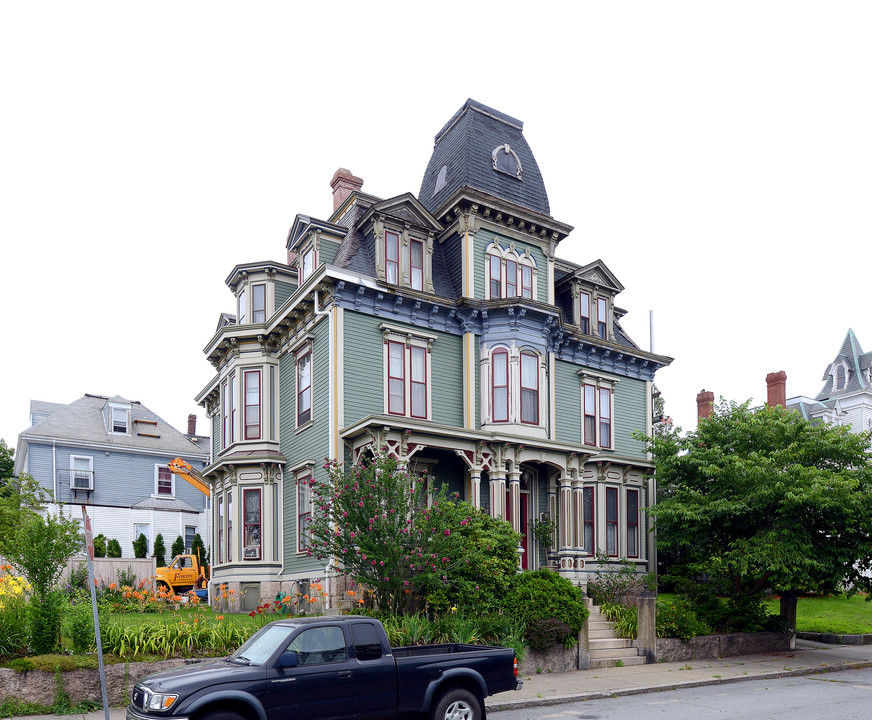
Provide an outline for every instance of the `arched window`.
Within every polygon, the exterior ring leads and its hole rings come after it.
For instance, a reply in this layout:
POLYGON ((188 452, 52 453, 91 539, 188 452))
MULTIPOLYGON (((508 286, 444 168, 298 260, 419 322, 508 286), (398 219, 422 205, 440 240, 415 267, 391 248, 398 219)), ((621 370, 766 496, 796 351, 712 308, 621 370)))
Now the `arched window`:
POLYGON ((491 363, 492 385, 492 422, 508 422, 509 418, 509 356, 507 350, 499 349, 493 353, 491 363))
POLYGON ((520 297, 526 299, 532 299, 536 297, 537 274, 536 263, 529 250, 519 251, 512 246, 506 247, 497 242, 491 242, 487 248, 486 253, 486 284, 485 293, 486 299, 494 299, 520 297))
POLYGON ((844 365, 839 365, 837 366, 835 374, 835 390, 841 390, 845 388, 846 382, 846 371, 844 365))

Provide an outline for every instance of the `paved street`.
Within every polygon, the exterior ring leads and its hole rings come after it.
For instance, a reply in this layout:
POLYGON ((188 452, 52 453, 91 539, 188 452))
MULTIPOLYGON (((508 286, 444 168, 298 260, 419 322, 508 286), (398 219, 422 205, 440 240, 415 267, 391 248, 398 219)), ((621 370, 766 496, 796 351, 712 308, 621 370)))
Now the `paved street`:
POLYGON ((762 679, 732 684, 689 688, 571 703, 554 706, 542 706, 488 713, 489 720, 627 720, 639 718, 668 718, 672 720, 731 720, 738 719, 771 720, 818 720, 822 718, 837 718, 841 720, 868 720, 872 715, 872 669, 867 668, 809 676, 762 679))

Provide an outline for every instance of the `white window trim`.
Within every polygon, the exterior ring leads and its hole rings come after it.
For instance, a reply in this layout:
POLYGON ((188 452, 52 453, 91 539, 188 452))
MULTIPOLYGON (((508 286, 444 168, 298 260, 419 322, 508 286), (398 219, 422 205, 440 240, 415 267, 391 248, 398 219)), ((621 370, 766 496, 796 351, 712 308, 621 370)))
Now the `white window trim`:
POLYGON ((426 234, 390 224, 385 224, 383 220, 377 219, 374 226, 375 238, 375 261, 377 278, 382 282, 388 283, 386 267, 386 240, 385 233, 390 232, 398 235, 398 273, 397 282, 390 284, 412 289, 411 276, 411 241, 421 242, 423 253, 422 259, 423 267, 422 289, 414 292, 434 292, 432 273, 432 259, 434 240, 434 236, 432 232, 426 234))
MULTIPOLYGON (((301 549, 300 543, 301 535, 300 523, 299 490, 299 484, 301 480, 308 479, 314 479, 314 473, 315 467, 314 462, 308 461, 307 462, 294 467, 291 471, 295 481, 294 489, 295 497, 295 512, 296 542, 295 553, 299 556, 303 556, 308 554, 309 547, 301 549)), ((310 486, 309 493, 309 500, 310 506, 309 513, 311 519, 312 511, 312 492, 310 486)))
POLYGON ((395 417, 405 417, 415 420, 423 420, 432 421, 432 344, 438 337, 433 334, 420 332, 416 330, 404 328, 386 323, 381 323, 378 328, 383 331, 383 410, 385 415, 391 415, 395 417), (404 411, 402 415, 389 412, 389 383, 388 379, 389 363, 389 342, 395 342, 403 344, 404 348, 403 362, 404 366, 404 411), (425 350, 426 411, 425 417, 413 416, 411 410, 411 350, 414 346, 425 350))
POLYGON ((538 267, 534 258, 529 249, 519 252, 515 247, 514 241, 505 247, 495 239, 487 245, 485 252, 485 292, 484 296, 486 300, 497 299, 507 299, 506 292, 506 261, 510 260, 516 262, 518 266, 518 273, 516 285, 517 295, 511 296, 512 298, 538 300, 538 267), (501 260, 501 267, 500 284, 501 294, 500 298, 491 297, 490 283, 491 279, 490 270, 490 256, 498 256, 501 260), (530 267, 532 276, 531 285, 532 298, 522 298, 522 266, 530 267))
POLYGON ((70 490, 94 490, 93 457, 89 456, 75 455, 69 455, 70 473, 70 490), (88 460, 88 470, 89 474, 88 478, 89 486, 88 488, 74 486, 75 460, 88 460))
POLYGON ((596 407, 595 422, 596 444, 592 446, 607 450, 615 450, 615 420, 616 416, 615 399, 615 388, 620 379, 592 373, 588 370, 579 370, 580 381, 580 388, 581 444, 585 445, 584 429, 585 407, 585 385, 591 385, 595 387, 595 403, 596 407), (600 444, 600 400, 599 393, 600 389, 609 389, 611 398, 610 409, 611 413, 610 420, 610 444, 606 446, 600 444))
POLYGON ((300 248, 297 255, 297 265, 299 285, 302 285, 315 275, 319 264, 320 237, 316 232, 313 237, 303 245, 300 248), (305 274, 304 261, 306 254, 311 250, 313 254, 311 273, 307 276, 305 274))
POLYGON ((236 296, 237 304, 237 325, 248 324, 247 320, 250 316, 249 307, 250 302, 247 291, 248 284, 246 279, 242 284, 236 296), (242 321, 246 319, 246 323, 242 321))
POLYGON ((115 403, 108 403, 108 430, 110 434, 131 436, 131 426, 132 422, 131 418, 130 405, 115 403), (126 426, 127 430, 124 432, 118 432, 114 430, 114 420, 113 415, 115 410, 124 411, 126 418, 126 426))
POLYGON ((174 499, 176 494, 176 482, 175 484, 176 476, 172 473, 170 473, 171 485, 171 493, 168 495, 159 493, 158 489, 159 471, 161 468, 168 469, 168 465, 164 463, 159 463, 154 465, 154 486, 153 497, 158 498, 167 498, 174 499))
POLYGON ((494 428, 520 427, 545 429, 547 417, 547 397, 546 356, 535 348, 524 345, 520 346, 513 343, 509 344, 503 343, 496 343, 483 351, 481 361, 481 388, 486 397, 481 403, 481 423, 494 428), (534 355, 538 360, 538 424, 521 422, 521 352, 534 355), (508 394, 508 421, 493 422, 493 391, 492 358, 494 353, 499 350, 508 351, 508 394))

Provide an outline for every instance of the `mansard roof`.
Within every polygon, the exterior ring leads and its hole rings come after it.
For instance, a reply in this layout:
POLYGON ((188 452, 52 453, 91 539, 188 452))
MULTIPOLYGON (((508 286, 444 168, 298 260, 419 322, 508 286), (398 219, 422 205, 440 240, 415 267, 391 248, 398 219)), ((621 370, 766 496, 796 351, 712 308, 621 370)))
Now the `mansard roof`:
POLYGON ((437 218, 458 189, 465 187, 474 188, 550 217, 550 208, 543 180, 535 159, 523 135, 523 123, 518 120, 469 98, 435 137, 434 149, 423 177, 418 199, 437 218), (500 157, 500 152, 508 158, 509 169, 517 167, 517 173, 508 172, 500 157))
POLYGON ((822 378, 825 384, 814 400, 825 401, 845 396, 861 391, 870 391, 870 368, 872 368, 872 353, 864 353, 852 329, 849 328, 838 353, 834 360, 827 368, 822 378), (847 371, 845 387, 840 390, 834 389, 834 377, 837 365, 844 365, 847 371))
POLYGON ((564 271, 554 284, 559 286, 573 279, 580 280, 609 290, 615 293, 623 291, 624 287, 602 260, 598 259, 584 266, 574 266, 574 270, 568 271, 568 261, 562 260, 561 262, 564 266, 564 271))

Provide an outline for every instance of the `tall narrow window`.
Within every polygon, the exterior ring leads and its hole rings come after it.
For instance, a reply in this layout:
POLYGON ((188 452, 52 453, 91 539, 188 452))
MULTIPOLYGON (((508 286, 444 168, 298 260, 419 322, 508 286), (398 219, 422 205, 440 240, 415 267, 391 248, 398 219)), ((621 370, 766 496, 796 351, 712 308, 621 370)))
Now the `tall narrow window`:
POLYGON ((405 414, 405 378, 404 347, 403 343, 388 341, 388 412, 392 414, 405 414))
POLYGON ((596 444, 596 389, 594 385, 588 384, 584 384, 584 444, 592 446, 596 444))
POLYGON ((311 350, 297 357, 297 426, 299 427, 309 422, 312 416, 311 395, 311 350))
POLYGON ((599 446, 606 448, 612 448, 611 398, 611 390, 607 388, 599 388, 599 446))
POLYGON ((506 270, 506 297, 516 297, 518 294, 517 289, 518 263, 512 260, 507 260, 505 264, 506 270))
POLYGON ((427 412, 426 353, 426 348, 414 346, 410 348, 410 360, 411 368, 410 379, 411 385, 410 389, 411 401, 411 416, 419 418, 427 418, 427 412))
POLYGON ((521 423, 539 424, 538 357, 529 353, 521 353, 520 359, 521 363, 521 423))
POLYGON ((314 247, 310 247, 304 252, 302 260, 300 264, 300 282, 301 284, 314 273, 316 256, 314 247))
POLYGON ((229 415, 229 443, 231 444, 235 441, 236 417, 237 398, 236 394, 237 390, 236 379, 235 374, 229 378, 228 389, 229 415))
POLYGON ((298 552, 302 552, 308 549, 309 545, 309 527, 311 519, 311 490, 310 486, 311 476, 297 477, 297 505, 298 523, 297 546, 298 552))
POLYGON ((590 334, 590 294, 581 292, 579 296, 580 304, 580 328, 582 333, 588 335, 590 334))
POLYGON ((244 489, 243 494, 243 518, 244 522, 243 539, 243 560, 253 560, 260 559, 261 555, 261 489, 244 489))
POLYGON ((836 368, 835 379, 835 389, 840 390, 844 389, 846 382, 846 374, 844 365, 840 365, 836 368))
POLYGON ((244 436, 246 440, 260 439, 261 435, 261 370, 253 370, 244 372, 245 402, 244 415, 245 427, 244 436))
POLYGON ((423 278, 424 274, 423 261, 424 256, 423 243, 420 241, 412 240, 410 244, 410 283, 413 290, 423 291, 423 278))
POLYGON ((521 265, 521 294, 523 298, 532 299, 533 297, 532 274, 532 267, 525 265, 521 265))
POLYGON ((607 339, 607 302, 605 298, 597 298, 598 335, 602 339, 607 339))
POLYGON ((385 271, 386 281, 393 284, 398 284, 399 274, 399 237, 397 233, 389 231, 385 231, 385 271))
POLYGON ((232 492, 228 491, 227 494, 227 562, 233 562, 232 543, 233 507, 232 492))
POLYGON ((582 489, 583 520, 583 549, 588 555, 593 555, 595 551, 595 537, 594 488, 586 487, 582 489))
POLYGON ((220 564, 224 562, 224 544, 225 526, 224 503, 224 498, 220 494, 217 499, 217 536, 218 558, 218 563, 220 564))
POLYGON ((496 350, 492 356, 492 422, 508 422, 509 389, 508 376, 509 357, 507 350, 496 350))
POLYGON ((606 488, 606 551, 607 555, 614 557, 618 555, 618 492, 617 488, 606 488))
POLYGON ((239 291, 237 306, 237 324, 241 325, 247 323, 247 309, 246 304, 247 294, 244 287, 239 291))
POLYGON ((171 472, 167 466, 156 466, 156 495, 173 496, 173 480, 171 472))
POLYGON ((266 319, 266 286, 263 284, 257 284, 252 286, 252 323, 263 323, 266 319))
POLYGON ((626 513, 627 557, 639 557, 639 514, 638 509, 639 491, 634 489, 628 489, 626 492, 626 513))
POLYGON ((490 299, 498 299, 502 297, 502 288, 501 281, 502 263, 501 258, 495 255, 489 255, 489 269, 490 299))
POLYGON ((222 448, 226 448, 230 443, 230 433, 229 431, 230 419, 228 389, 228 384, 226 380, 221 386, 221 401, 222 423, 222 448))

